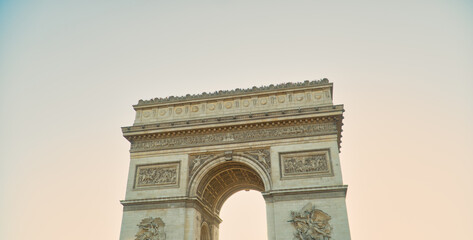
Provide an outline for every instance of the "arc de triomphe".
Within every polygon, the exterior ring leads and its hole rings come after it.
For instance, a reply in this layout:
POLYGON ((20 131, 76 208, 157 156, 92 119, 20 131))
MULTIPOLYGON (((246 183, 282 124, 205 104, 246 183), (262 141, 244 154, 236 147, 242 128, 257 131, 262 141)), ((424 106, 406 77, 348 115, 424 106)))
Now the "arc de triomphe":
POLYGON ((345 199, 347 186, 343 185, 339 157, 343 111, 343 105, 334 105, 332 99, 333 85, 326 79, 217 92, 179 97, 158 98, 140 102, 132 107, 137 111, 133 126, 122 128, 124 137, 131 142, 129 175, 125 200, 121 201, 124 210, 120 240, 217 240, 220 221, 219 212, 225 200, 238 191, 251 189, 261 191, 266 203, 268 240, 279 240, 346 240, 350 239, 345 199))

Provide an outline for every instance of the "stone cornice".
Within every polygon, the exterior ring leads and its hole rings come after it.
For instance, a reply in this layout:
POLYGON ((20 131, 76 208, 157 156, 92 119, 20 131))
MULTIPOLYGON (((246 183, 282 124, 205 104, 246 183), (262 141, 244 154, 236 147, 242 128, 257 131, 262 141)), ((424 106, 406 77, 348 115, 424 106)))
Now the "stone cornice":
POLYGON ((135 109, 145 106, 147 107, 152 106, 158 104, 165 104, 172 103, 189 101, 194 100, 209 99, 223 97, 243 95, 246 95, 254 93, 261 93, 273 91, 278 90, 288 90, 300 88, 327 85, 331 86, 331 83, 329 83, 328 79, 324 78, 323 79, 317 80, 292 83, 293 82, 284 83, 275 85, 271 84, 272 85, 258 87, 254 86, 254 87, 245 89, 223 90, 217 91, 210 93, 205 92, 200 94, 193 94, 195 95, 188 94, 185 96, 171 96, 163 98, 156 98, 148 100, 139 100, 138 104, 134 105, 135 109))
POLYGON ((315 187, 305 188, 301 188, 281 189, 277 189, 266 192, 262 192, 263 196, 268 195, 282 195, 293 194, 308 193, 308 192, 312 193, 333 192, 337 192, 341 191, 342 192, 346 192, 348 188, 348 185, 336 185, 332 186, 315 187))
POLYGON ((185 196, 175 197, 151 198, 145 199, 121 200, 120 203, 124 206, 124 211, 128 211, 156 209, 174 207, 178 207, 187 208, 192 207, 204 212, 208 216, 216 223, 218 224, 222 222, 218 215, 214 213, 207 207, 203 204, 201 200, 197 198, 193 198, 185 196))
POLYGON ((147 133, 136 135, 129 135, 124 137, 130 141, 139 140, 158 139, 170 136, 174 137, 181 136, 186 136, 194 134, 204 133, 208 133, 213 134, 223 132, 234 129, 240 130, 249 129, 254 129, 259 127, 270 126, 274 126, 279 127, 296 125, 306 123, 320 123, 337 122, 342 119, 337 116, 325 116, 321 117, 307 118, 297 119, 293 119, 278 121, 268 122, 248 123, 238 124, 226 126, 218 126, 202 128, 197 128, 186 130, 182 130, 170 131, 151 133, 147 133))
POLYGON ((341 115, 344 111, 343 105, 335 105, 331 106, 302 108, 287 110, 270 111, 262 113, 233 115, 235 116, 215 117, 205 118, 201 119, 173 121, 154 124, 149 124, 137 126, 133 126, 121 127, 125 138, 135 135, 147 134, 161 132, 175 131, 206 127, 217 124, 220 125, 235 125, 255 121, 261 122, 274 121, 275 119, 296 118, 306 117, 306 115, 322 116, 341 115))
POLYGON ((189 199, 190 198, 183 196, 185 197, 170 197, 154 198, 142 199, 122 200, 120 202, 123 206, 138 205, 154 203, 174 202, 188 201, 189 199))
POLYGON ((291 118, 283 120, 277 119, 272 121, 244 123, 228 125, 216 125, 204 128, 192 128, 185 130, 154 132, 143 132, 140 134, 124 135, 131 143, 131 148, 130 152, 141 152, 180 148, 228 144, 243 142, 250 142, 313 136, 330 135, 337 134, 339 145, 341 141, 341 135, 342 117, 341 112, 337 115, 321 116, 308 116, 304 118, 291 118))
POLYGON ((348 187, 347 185, 336 185, 334 186, 329 186, 306 188, 301 188, 285 189, 273 190, 266 192, 261 192, 266 202, 285 201, 300 200, 301 196, 319 199, 324 198, 330 198, 343 197, 345 199, 348 187))

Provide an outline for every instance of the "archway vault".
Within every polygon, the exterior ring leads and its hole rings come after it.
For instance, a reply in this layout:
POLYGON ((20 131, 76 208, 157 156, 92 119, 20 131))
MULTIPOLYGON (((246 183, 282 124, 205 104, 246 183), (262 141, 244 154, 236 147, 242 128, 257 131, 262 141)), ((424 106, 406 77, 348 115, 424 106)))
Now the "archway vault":
POLYGON ((211 169, 203 178, 197 188, 197 195, 203 203, 213 211, 218 214, 224 202, 233 194, 241 190, 256 190, 261 192, 264 191, 264 185, 262 180, 258 173, 250 167, 240 162, 225 162, 211 169))
POLYGON ((235 155, 231 161, 226 160, 224 156, 210 161, 207 165, 203 166, 192 180, 190 186, 190 195, 198 198, 205 206, 210 211, 218 215, 223 204, 230 196, 239 191, 244 190, 254 190, 262 192, 270 190, 270 180, 267 172, 258 164, 252 159, 241 156, 235 155))

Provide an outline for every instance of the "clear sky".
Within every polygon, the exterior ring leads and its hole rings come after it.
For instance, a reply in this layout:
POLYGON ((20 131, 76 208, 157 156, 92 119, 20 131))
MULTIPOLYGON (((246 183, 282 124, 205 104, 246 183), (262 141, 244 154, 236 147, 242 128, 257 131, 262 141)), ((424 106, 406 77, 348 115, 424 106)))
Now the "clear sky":
MULTIPOLYGON (((348 1, 294 0, 249 1, 73 0, 0 1, 0 239, 66 239, 71 240, 118 239, 122 212, 119 200, 124 199, 129 159, 129 143, 122 136, 120 127, 133 124, 134 112, 131 105, 143 99, 298 81, 327 78, 334 83, 334 103, 346 105, 341 160, 344 182, 349 185, 347 203, 350 226, 353 240, 446 239, 473 239, 473 2, 464 0, 426 1, 348 1)), ((266 232, 264 220, 264 203, 259 194, 243 193, 228 200, 222 211, 223 221, 232 222, 231 227, 222 226, 221 240, 246 239, 261 239, 266 232), (246 216, 233 214, 239 202, 251 210, 246 216), (243 225, 250 218, 262 219, 254 229, 243 225), (253 234, 249 237, 234 236, 230 229, 253 234)))

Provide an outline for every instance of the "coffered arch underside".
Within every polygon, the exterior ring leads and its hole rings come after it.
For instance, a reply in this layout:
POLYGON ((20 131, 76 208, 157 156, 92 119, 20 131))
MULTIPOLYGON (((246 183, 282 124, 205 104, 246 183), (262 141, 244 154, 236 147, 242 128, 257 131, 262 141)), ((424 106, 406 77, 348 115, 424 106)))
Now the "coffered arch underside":
POLYGON ((255 163, 254 160, 240 156, 234 156, 232 160, 227 160, 223 157, 217 158, 203 166, 191 179, 189 185, 189 196, 197 198, 212 212, 218 215, 223 204, 230 196, 239 191, 244 190, 254 190, 262 192, 271 190, 271 184, 269 174, 266 169, 262 168, 259 164, 255 163))

